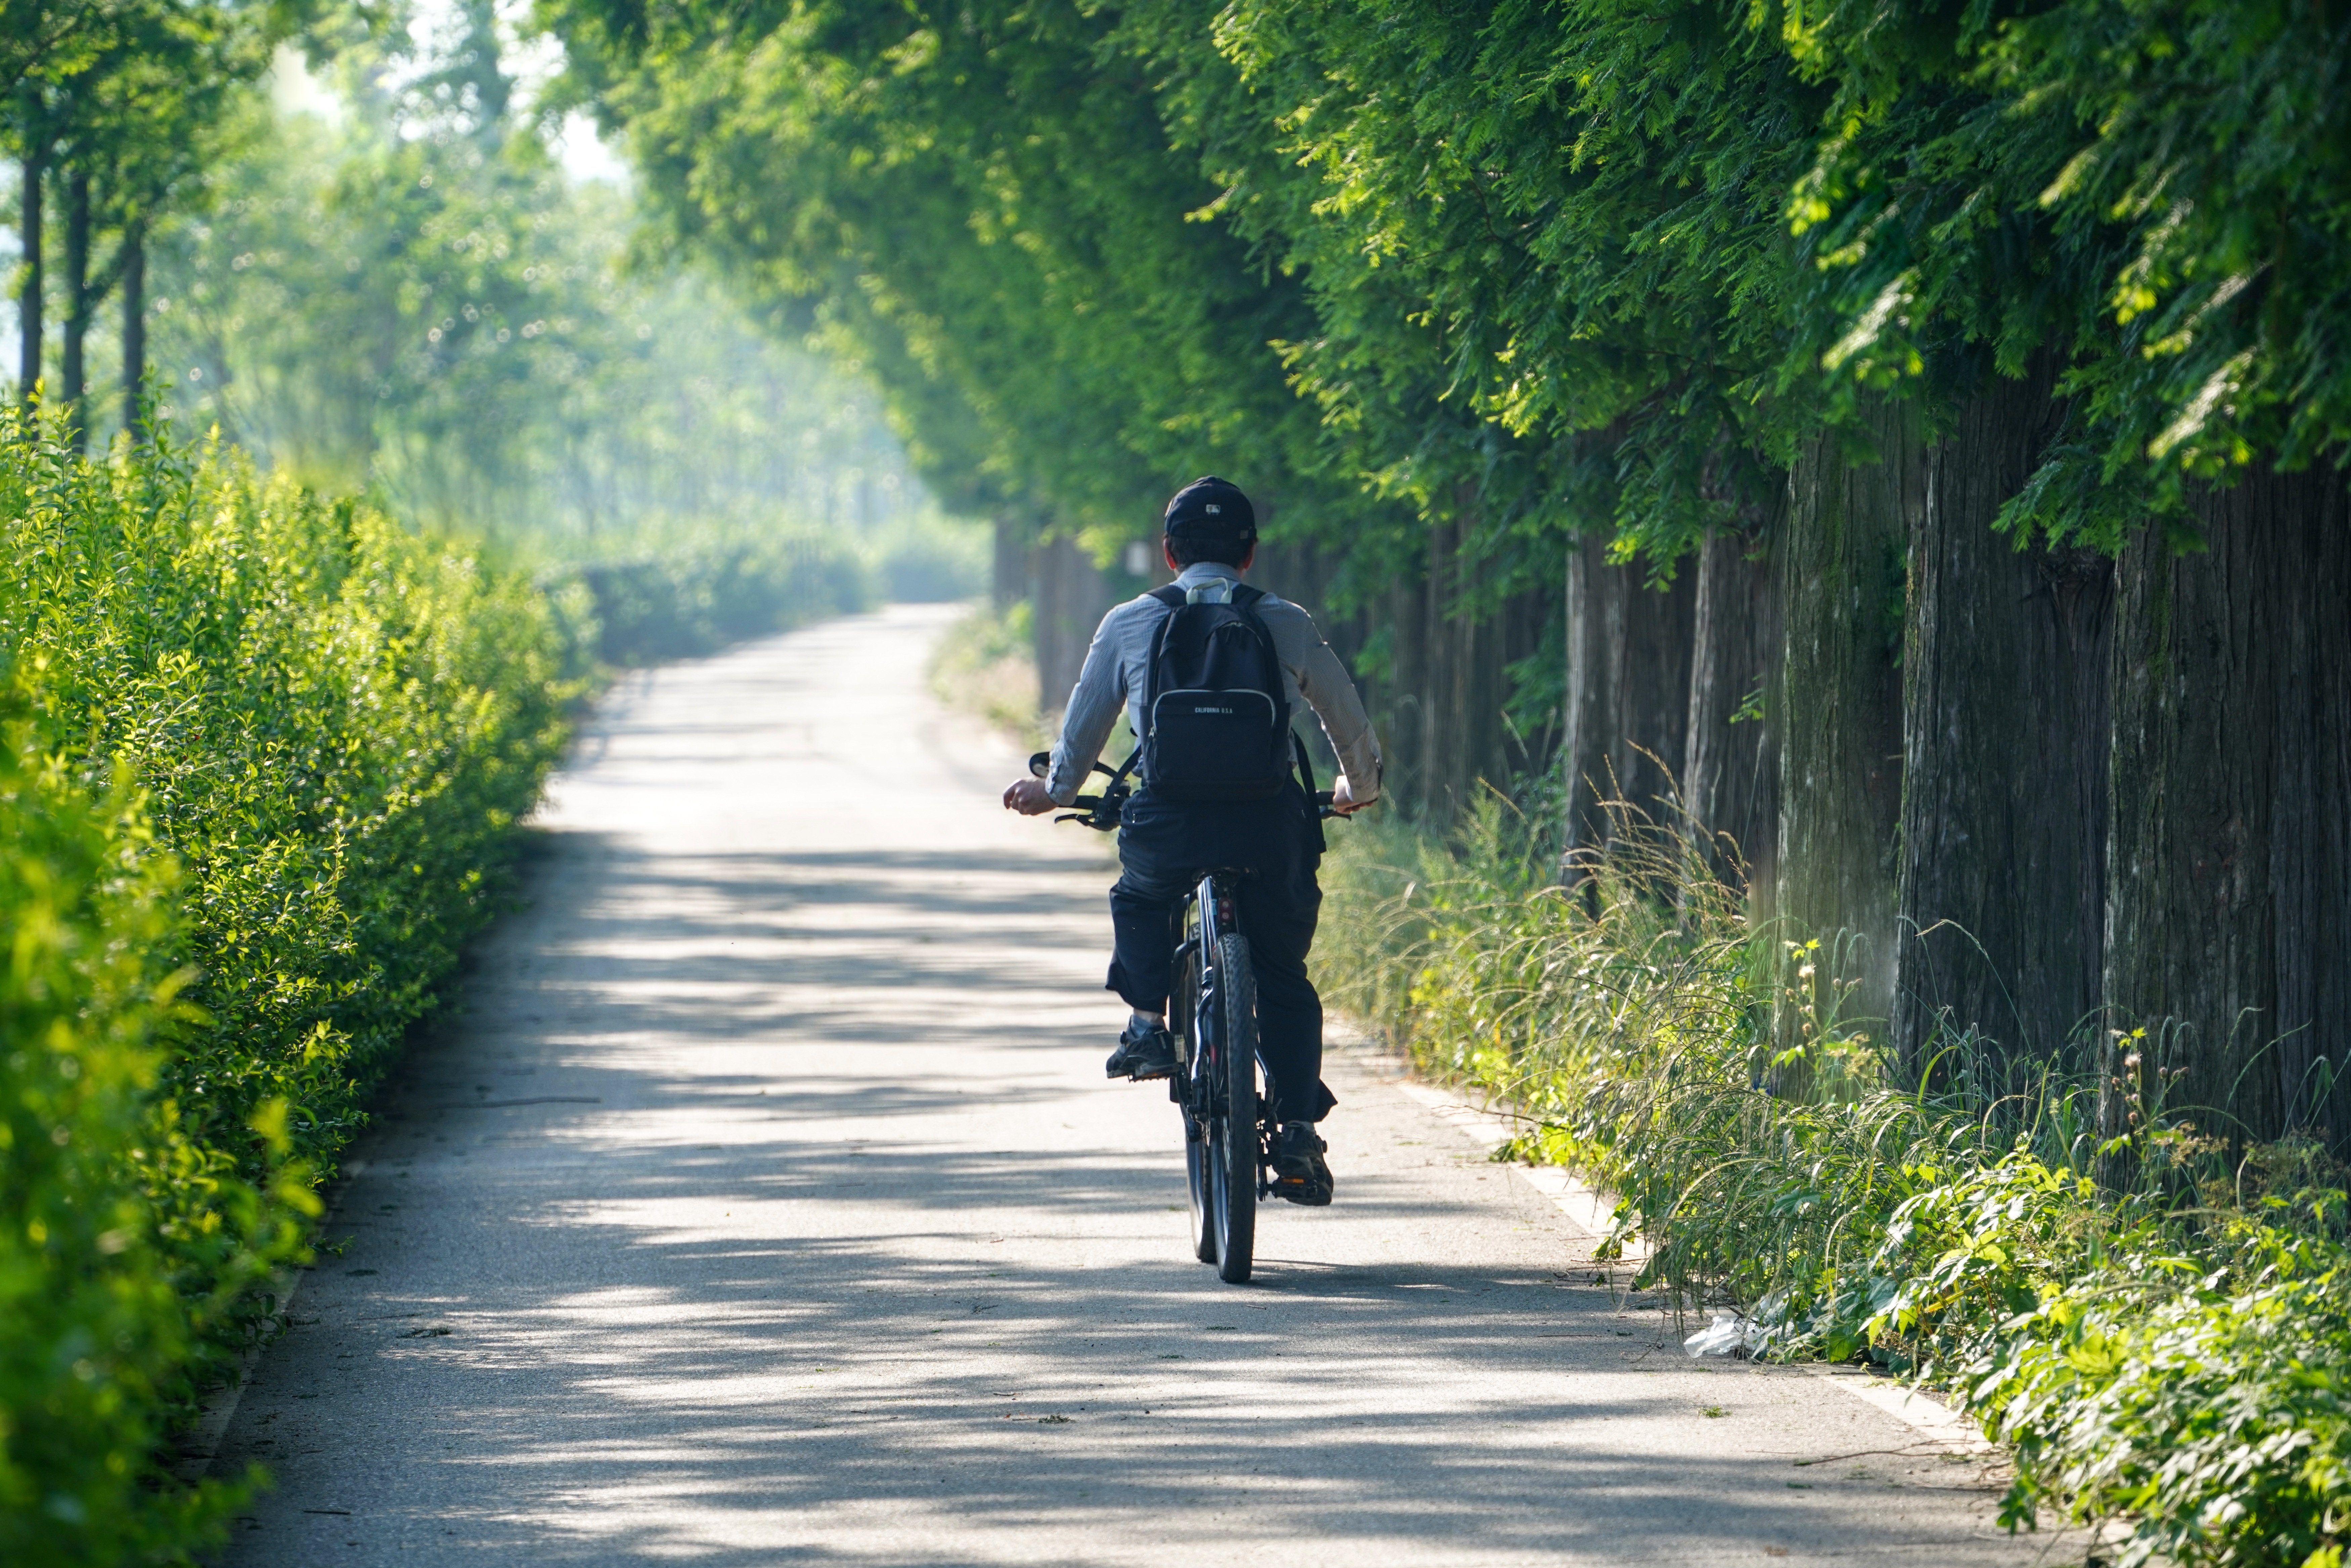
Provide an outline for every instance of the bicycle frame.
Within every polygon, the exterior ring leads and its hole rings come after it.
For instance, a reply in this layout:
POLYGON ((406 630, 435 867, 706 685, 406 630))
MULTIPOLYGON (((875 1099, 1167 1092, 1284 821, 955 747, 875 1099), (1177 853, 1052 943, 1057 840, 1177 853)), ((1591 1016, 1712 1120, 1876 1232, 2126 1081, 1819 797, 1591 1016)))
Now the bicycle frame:
MULTIPOLYGON (((1200 1009, 1196 1015, 1186 1018, 1183 1027, 1172 1030, 1176 1037, 1180 1066, 1187 1075, 1206 1051, 1208 1030, 1215 1027, 1206 1003, 1210 999, 1213 977, 1207 971, 1207 956, 1215 952, 1217 940, 1235 928, 1231 888, 1219 885, 1219 879, 1230 880, 1236 873, 1213 870, 1203 873, 1194 890, 1186 895, 1178 923, 1184 935, 1171 967, 1171 1006, 1179 1001, 1186 962, 1196 957, 1203 967, 1200 1009)), ((1184 1097, 1172 1091, 1171 1098, 1182 1103, 1184 1097)))

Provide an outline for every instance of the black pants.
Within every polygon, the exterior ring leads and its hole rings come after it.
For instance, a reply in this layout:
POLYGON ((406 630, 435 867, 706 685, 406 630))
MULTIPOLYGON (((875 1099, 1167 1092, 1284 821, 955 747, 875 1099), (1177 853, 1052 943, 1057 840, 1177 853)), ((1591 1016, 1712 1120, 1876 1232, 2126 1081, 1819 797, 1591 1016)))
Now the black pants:
POLYGON ((1155 801, 1145 789, 1128 800, 1119 841, 1123 873, 1110 893, 1115 948, 1107 985, 1137 1011, 1165 1011, 1173 980, 1172 958, 1183 902, 1207 869, 1246 868, 1237 896, 1238 929, 1249 941, 1258 994, 1261 1056, 1280 1119, 1321 1121, 1336 1102, 1320 1078, 1323 1023, 1319 998, 1307 976, 1306 961, 1318 921, 1321 894, 1315 876, 1323 847, 1321 827, 1294 782, 1280 798, 1262 802, 1189 803, 1155 801))

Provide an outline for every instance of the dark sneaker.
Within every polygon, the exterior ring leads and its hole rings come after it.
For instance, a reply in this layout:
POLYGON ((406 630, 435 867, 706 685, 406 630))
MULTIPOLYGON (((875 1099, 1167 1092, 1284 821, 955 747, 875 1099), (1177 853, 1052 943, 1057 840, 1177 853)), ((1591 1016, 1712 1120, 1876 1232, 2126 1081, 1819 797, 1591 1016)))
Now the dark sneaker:
POLYGON ((1317 1135, 1311 1124, 1301 1120, 1283 1123, 1273 1149, 1274 1191, 1286 1200, 1307 1206, 1327 1206, 1332 1201, 1335 1182, 1323 1156, 1328 1145, 1317 1135))
POLYGON ((1165 1026, 1131 1019, 1115 1050, 1106 1061, 1106 1077, 1141 1081, 1172 1077, 1177 1064, 1175 1043, 1165 1026))

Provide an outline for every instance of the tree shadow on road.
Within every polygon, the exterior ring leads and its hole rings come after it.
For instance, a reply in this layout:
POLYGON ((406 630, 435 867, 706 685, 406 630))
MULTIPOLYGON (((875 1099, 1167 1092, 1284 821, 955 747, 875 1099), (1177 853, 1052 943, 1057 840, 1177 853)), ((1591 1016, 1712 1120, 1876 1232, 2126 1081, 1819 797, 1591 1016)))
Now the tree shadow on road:
MULTIPOLYGON (((1341 1208, 1270 1220, 1258 1283, 1234 1290, 1187 1257, 1175 1113, 1164 1149, 1119 1148, 1063 1122, 1102 1044, 1098 997, 1068 994, 1089 928, 1030 857, 931 852, 663 856, 622 841, 565 834, 534 867, 535 912, 500 933, 457 1016, 400 1072, 326 1229, 350 1242, 302 1287, 300 1317, 239 1412, 223 1458, 269 1461, 282 1484, 233 1542, 230 1562, 298 1563, 385 1559, 600 1563, 1235 1562, 1283 1553, 1483 1563, 1759 1560, 1767 1551, 1939 1564, 2024 1561, 2016 1545, 1971 1532, 1987 1511, 1938 1489, 1979 1479, 1894 1458, 1867 1478, 1790 1464, 1818 1443, 1726 1442, 1678 1379, 1659 1379, 1656 1329, 1548 1270, 1565 1238, 1499 1235, 1493 1197, 1448 1199, 1407 1169, 1352 1181, 1341 1208), (972 1127, 1025 1128, 1021 1146, 990 1147, 972 1127), (921 1071, 928 1052, 956 1052, 958 1071, 921 1071)), ((1738 1406, 1761 1374, 1723 1367, 1710 1385, 1738 1406)))

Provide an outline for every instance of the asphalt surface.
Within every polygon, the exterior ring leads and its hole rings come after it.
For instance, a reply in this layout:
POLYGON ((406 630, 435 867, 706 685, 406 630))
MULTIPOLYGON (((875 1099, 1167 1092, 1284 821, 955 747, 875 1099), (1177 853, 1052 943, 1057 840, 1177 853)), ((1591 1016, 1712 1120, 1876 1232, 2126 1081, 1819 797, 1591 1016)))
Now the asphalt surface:
POLYGON ((901 607, 636 677, 609 695, 549 800, 521 910, 488 939, 456 1015, 412 1058, 337 1193, 325 1235, 349 1243, 302 1279, 290 1331, 266 1354, 225 1430, 215 1469, 264 1460, 277 1480, 235 1527, 228 1563, 352 1563, 1419 1564, 1825 1563, 1984 1564, 2065 1560, 2058 1542, 1993 1527, 1999 1475, 1816 1375, 1684 1356, 1676 1323, 1608 1283, 1583 1229, 1357 1049, 1333 1058, 1335 1207, 1263 1212, 1257 1281, 1230 1288, 1187 1255, 1178 1116, 1160 1088, 1106 1084, 1100 1068, 1123 1011, 1105 993, 1107 851, 1083 830, 1009 817, 996 798, 1020 761, 1007 743, 940 711, 923 688, 926 648, 950 612, 901 607))

